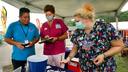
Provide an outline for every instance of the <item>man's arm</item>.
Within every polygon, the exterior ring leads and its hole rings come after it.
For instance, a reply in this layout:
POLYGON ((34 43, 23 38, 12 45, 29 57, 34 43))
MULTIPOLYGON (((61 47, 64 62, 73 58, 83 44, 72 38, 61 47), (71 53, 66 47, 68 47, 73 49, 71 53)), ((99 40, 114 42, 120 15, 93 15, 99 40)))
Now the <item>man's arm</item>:
POLYGON ((25 47, 23 46, 22 45, 20 42, 17 42, 10 38, 4 38, 4 41, 8 43, 9 44, 17 46, 19 48, 23 49, 25 47))
POLYGON ((4 38, 4 41, 8 43, 8 44, 15 45, 16 45, 16 41, 12 40, 14 39, 8 38, 4 38))

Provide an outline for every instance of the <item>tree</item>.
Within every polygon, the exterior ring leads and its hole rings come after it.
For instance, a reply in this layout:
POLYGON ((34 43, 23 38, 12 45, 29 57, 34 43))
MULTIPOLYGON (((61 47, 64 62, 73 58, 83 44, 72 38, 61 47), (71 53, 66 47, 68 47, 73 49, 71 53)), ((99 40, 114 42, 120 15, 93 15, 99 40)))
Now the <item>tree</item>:
POLYGON ((67 22, 68 26, 75 26, 75 21, 70 20, 68 21, 67 22))
POLYGON ((128 21, 128 11, 124 11, 126 12, 122 12, 118 15, 119 21, 128 21))

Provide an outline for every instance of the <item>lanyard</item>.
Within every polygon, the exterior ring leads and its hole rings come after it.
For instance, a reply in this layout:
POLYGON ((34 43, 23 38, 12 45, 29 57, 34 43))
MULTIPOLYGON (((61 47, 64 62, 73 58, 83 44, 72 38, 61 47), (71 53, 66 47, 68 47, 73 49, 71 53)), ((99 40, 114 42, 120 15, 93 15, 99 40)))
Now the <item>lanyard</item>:
POLYGON ((24 30, 22 25, 20 23, 20 25, 25 37, 26 38, 28 34, 29 26, 28 27, 27 32, 24 31, 26 30, 24 30))

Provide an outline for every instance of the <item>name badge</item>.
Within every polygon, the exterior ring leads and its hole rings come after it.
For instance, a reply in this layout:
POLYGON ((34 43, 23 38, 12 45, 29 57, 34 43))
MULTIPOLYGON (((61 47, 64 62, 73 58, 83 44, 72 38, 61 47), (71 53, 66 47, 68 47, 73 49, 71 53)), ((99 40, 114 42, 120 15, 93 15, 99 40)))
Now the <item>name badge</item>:
POLYGON ((25 40, 24 43, 27 44, 30 42, 27 40, 25 40))
POLYGON ((60 24, 56 24, 56 29, 60 29, 61 27, 61 25, 60 24))

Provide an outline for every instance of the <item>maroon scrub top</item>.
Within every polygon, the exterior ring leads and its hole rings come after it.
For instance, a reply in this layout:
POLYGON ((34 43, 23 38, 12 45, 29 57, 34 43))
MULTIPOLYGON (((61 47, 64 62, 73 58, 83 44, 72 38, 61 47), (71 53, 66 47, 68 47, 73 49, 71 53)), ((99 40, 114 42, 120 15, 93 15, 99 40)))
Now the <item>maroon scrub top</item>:
MULTIPOLYGON (((54 19, 52 23, 51 28, 48 24, 48 22, 45 22, 42 26, 40 30, 40 34, 41 38, 43 38, 47 35, 51 37, 57 37, 61 36, 66 32, 67 32, 68 29, 64 22, 60 19, 54 19)), ((66 52, 65 51, 65 40, 59 40, 53 43, 44 43, 44 54, 47 55, 54 55, 62 53, 66 52)))

